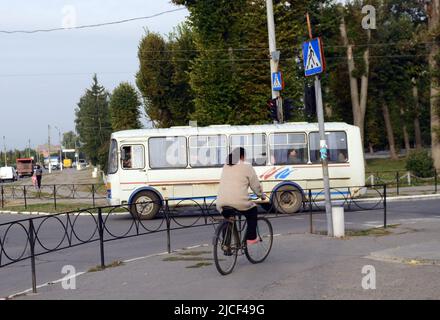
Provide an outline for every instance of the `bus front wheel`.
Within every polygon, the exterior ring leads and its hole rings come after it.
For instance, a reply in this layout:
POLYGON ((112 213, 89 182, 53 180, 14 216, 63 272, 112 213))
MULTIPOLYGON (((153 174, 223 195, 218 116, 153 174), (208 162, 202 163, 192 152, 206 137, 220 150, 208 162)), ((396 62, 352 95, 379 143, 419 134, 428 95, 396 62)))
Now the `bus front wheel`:
POLYGON ((150 191, 141 191, 134 197, 130 208, 131 214, 141 220, 149 220, 155 217, 159 210, 161 206, 161 201, 158 196, 154 192, 150 191))
POLYGON ((298 212, 302 206, 303 202, 303 197, 301 191, 297 188, 293 186, 289 185, 285 185, 280 187, 274 192, 273 199, 273 206, 275 210, 279 213, 292 214, 298 212))

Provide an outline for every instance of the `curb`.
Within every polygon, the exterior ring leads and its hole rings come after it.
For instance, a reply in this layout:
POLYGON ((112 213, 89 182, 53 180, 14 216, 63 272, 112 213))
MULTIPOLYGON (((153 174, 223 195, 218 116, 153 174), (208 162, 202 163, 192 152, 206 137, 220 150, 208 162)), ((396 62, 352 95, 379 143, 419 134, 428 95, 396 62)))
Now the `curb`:
MULTIPOLYGON (((440 199, 440 194, 430 194, 426 195, 401 196, 387 197, 387 202, 409 201, 424 200, 440 199)), ((45 216, 49 215, 58 214, 59 213, 36 212, 32 212, 24 211, 20 212, 16 211, 0 210, 0 214, 5 214, 28 215, 35 215, 39 216, 40 215, 45 216)), ((379 201, 383 198, 367 198, 358 200, 359 201, 379 201)), ((78 215, 83 216, 97 215, 97 213, 92 213, 82 212, 78 215)), ((126 214, 129 212, 112 212, 111 215, 119 215, 126 214)), ((103 216, 109 213, 102 213, 103 216)), ((73 211, 72 214, 76 214, 73 211)))

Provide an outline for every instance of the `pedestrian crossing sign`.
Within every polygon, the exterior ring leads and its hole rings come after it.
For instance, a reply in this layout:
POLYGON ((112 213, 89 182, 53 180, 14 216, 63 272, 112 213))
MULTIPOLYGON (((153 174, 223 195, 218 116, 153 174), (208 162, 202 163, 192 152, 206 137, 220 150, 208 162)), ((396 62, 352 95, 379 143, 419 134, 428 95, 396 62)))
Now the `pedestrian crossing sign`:
POLYGON ((276 73, 272 73, 272 90, 275 91, 282 91, 284 87, 284 85, 282 77, 282 73, 280 72, 274 72, 276 73))
POLYGON ((303 52, 304 64, 305 76, 307 77, 319 74, 325 71, 325 61, 322 47, 322 43, 320 38, 316 38, 309 41, 303 42, 303 52))

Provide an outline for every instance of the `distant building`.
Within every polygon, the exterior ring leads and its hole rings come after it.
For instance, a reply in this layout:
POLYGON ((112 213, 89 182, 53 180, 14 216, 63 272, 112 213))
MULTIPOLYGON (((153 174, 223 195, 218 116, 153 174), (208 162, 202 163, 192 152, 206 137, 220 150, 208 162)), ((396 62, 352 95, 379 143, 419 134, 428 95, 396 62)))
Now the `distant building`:
MULTIPOLYGON (((37 152, 45 158, 49 156, 49 151, 48 144, 43 144, 45 145, 39 145, 37 148, 37 152)), ((50 148, 50 153, 52 154, 61 152, 60 151, 60 145, 52 145, 51 143, 50 148)))

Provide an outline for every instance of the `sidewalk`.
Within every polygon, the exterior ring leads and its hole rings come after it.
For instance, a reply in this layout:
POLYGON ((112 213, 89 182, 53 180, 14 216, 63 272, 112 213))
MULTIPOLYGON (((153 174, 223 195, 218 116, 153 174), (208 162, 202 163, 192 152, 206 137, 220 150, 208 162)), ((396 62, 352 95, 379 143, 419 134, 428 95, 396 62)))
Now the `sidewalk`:
POLYGON ((64 290, 59 283, 40 288, 37 295, 18 296, 14 299, 237 299, 241 300, 252 299, 440 299, 440 218, 422 218, 410 220, 403 225, 387 229, 391 234, 380 236, 359 236, 342 239, 334 239, 319 235, 301 234, 283 234, 275 237, 273 247, 269 257, 263 264, 251 265, 244 256, 239 256, 234 272, 227 276, 220 276, 212 263, 212 248, 211 244, 167 254, 155 255, 125 263, 121 266, 107 269, 103 271, 86 273, 76 277, 76 290, 64 290), (376 274, 376 289, 366 290, 362 288, 362 268, 367 265, 374 266, 376 274))

